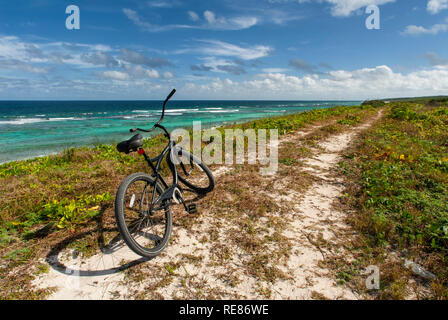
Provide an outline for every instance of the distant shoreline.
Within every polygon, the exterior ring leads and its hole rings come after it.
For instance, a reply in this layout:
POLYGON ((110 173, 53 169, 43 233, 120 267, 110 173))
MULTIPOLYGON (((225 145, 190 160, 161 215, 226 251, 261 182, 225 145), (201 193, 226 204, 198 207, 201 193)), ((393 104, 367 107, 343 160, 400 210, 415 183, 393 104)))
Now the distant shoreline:
MULTIPOLYGON (((0 148, 4 152, 0 157, 0 165, 11 162, 25 160, 57 154, 71 148, 92 147, 99 145, 107 145, 114 144, 129 138, 129 129, 135 127, 145 128, 156 122, 160 114, 160 101, 152 102, 130 102, 126 103, 121 101, 83 103, 74 101, 67 103, 59 103, 54 102, 28 102, 0 103, 0 110, 7 105, 9 109, 0 115, 0 148)), ((189 128, 194 121, 201 121, 203 128, 241 123, 249 121, 297 113, 313 109, 323 109, 340 105, 359 105, 359 101, 345 101, 341 102, 327 101, 306 102, 302 101, 220 101, 191 101, 187 102, 178 100, 172 102, 167 110, 166 126, 170 130, 177 128, 189 128)))
MULTIPOLYGON (((72 149, 76 150, 86 148, 91 149, 96 147, 92 145, 86 145, 84 146, 80 146, 71 148, 67 148, 60 151, 51 152, 51 153, 28 157, 27 158, 8 161, 4 162, 0 162, 0 166, 5 165, 11 163, 26 161, 31 161, 50 156, 55 156, 63 154, 65 150, 72 149)), ((270 117, 266 117, 258 118, 247 121, 248 120, 243 120, 230 123, 210 124, 202 125, 202 129, 215 128, 221 128, 234 125, 247 123, 256 120, 273 118, 277 118, 272 116, 270 117)), ((155 133, 144 138, 145 140, 153 138, 161 133, 155 133)), ((115 143, 105 143, 100 145, 111 146, 115 146, 115 143)), ((288 114, 291 115, 301 113, 310 110, 306 110, 288 114)), ((179 127, 188 130, 192 128, 192 126, 188 126, 184 127, 179 127)), ((129 135, 132 136, 131 132, 129 135)), ((277 116, 278 118, 282 116, 277 116)), ((115 142, 119 143, 120 141, 115 142)))

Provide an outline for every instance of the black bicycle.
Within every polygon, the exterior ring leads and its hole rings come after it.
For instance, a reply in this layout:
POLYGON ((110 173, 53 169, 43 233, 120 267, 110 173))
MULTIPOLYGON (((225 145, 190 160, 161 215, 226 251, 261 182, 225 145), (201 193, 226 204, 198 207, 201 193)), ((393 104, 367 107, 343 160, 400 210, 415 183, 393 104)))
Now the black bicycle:
POLYGON ((189 190, 201 196, 213 190, 215 182, 211 171, 202 161, 175 143, 167 129, 161 125, 165 114, 165 108, 168 101, 175 93, 175 88, 164 101, 160 120, 149 130, 134 128, 129 131, 151 132, 157 128, 161 129, 169 142, 160 155, 152 159, 146 154, 143 148, 143 138, 142 134, 137 134, 130 139, 117 144, 117 151, 128 154, 134 151, 143 156, 153 173, 151 175, 144 173, 134 173, 123 180, 117 192, 115 202, 115 215, 120 233, 126 244, 137 254, 149 258, 157 256, 168 244, 172 229, 172 216, 171 207, 173 203, 181 204, 188 213, 197 213, 197 207, 194 203, 187 205, 183 196, 184 190, 189 190), (172 184, 168 185, 160 172, 160 165, 165 158, 172 175, 172 184), (193 175, 194 181, 186 180, 193 175))

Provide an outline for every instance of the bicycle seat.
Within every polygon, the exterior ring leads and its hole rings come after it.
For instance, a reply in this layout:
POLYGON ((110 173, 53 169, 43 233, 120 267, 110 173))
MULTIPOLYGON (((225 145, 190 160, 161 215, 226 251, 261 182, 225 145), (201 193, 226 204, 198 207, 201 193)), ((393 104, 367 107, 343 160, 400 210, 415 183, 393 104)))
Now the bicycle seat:
POLYGON ((130 139, 122 142, 117 145, 117 150, 120 152, 128 154, 128 153, 137 151, 137 150, 143 146, 143 137, 141 134, 137 134, 130 139))

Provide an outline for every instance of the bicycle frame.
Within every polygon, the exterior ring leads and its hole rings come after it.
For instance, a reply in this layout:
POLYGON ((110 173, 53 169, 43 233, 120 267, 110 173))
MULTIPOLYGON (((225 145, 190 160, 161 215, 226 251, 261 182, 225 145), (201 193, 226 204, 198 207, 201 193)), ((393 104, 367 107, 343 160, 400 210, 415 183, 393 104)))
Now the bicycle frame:
MULTIPOLYGON (((169 133, 166 128, 159 124, 157 124, 156 127, 162 129, 164 132, 165 137, 169 139, 169 142, 160 155, 154 158, 150 158, 146 153, 143 148, 139 150, 139 154, 143 155, 146 161, 153 172, 153 176, 155 177, 155 187, 159 180, 166 189, 164 193, 155 201, 156 191, 156 186, 154 189, 152 196, 150 210, 151 212, 161 210, 166 207, 166 202, 171 200, 176 197, 175 192, 182 190, 178 183, 178 175, 176 166, 169 166, 172 173, 173 179, 171 186, 170 187, 163 177, 159 172, 160 167, 162 162, 170 151, 170 157, 174 158, 173 157, 172 153, 176 144, 172 141, 169 133), (162 205, 154 209, 153 204, 157 204, 160 203, 162 205)), ((185 209, 188 210, 181 194, 179 194, 180 198, 180 202, 184 205, 185 209)))
MULTIPOLYGON (((151 212, 164 209, 174 199, 177 203, 181 202, 186 210, 189 211, 181 194, 182 187, 178 183, 178 173, 175 165, 169 167, 173 176, 173 182, 170 187, 159 172, 161 163, 169 151, 171 159, 175 159, 174 158, 172 153, 176 144, 175 142, 171 140, 171 136, 165 127, 160 124, 164 118, 166 105, 169 99, 175 94, 176 90, 174 88, 163 103, 161 119, 149 130, 134 128, 129 131, 133 132, 138 131, 147 132, 151 132, 157 128, 158 128, 164 131, 164 136, 169 139, 169 143, 165 148, 160 155, 152 159, 146 154, 143 148, 138 149, 138 153, 144 156, 145 160, 153 171, 153 175, 155 178, 155 185, 150 210, 151 212), (155 201, 156 187, 159 180, 167 190, 155 201), (163 203, 158 208, 154 209, 153 204, 158 204, 163 203)), ((180 164, 185 173, 187 173, 182 163, 180 164)))

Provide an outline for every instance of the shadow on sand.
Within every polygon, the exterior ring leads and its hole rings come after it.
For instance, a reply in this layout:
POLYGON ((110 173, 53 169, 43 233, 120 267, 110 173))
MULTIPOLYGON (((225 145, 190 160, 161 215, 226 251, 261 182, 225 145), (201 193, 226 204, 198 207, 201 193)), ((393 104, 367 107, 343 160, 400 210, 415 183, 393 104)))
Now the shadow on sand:
MULTIPOLYGON (((91 270, 83 270, 82 266, 82 262, 76 264, 80 267, 77 269, 71 266, 66 265, 60 258, 60 254, 63 250, 68 248, 70 244, 87 236, 92 235, 94 231, 90 231, 82 233, 66 239, 62 241, 53 247, 46 256, 45 261, 55 270, 68 276, 76 276, 89 277, 111 275, 128 269, 148 261, 153 260, 148 258, 139 258, 129 262, 123 262, 123 256, 114 256, 120 251, 126 251, 126 256, 127 258, 130 250, 121 238, 117 228, 103 228, 101 221, 97 221, 98 227, 96 231, 98 234, 97 242, 100 250, 100 252, 93 256, 97 258, 97 263, 94 263, 94 267, 86 265, 86 268, 91 270), (113 239, 106 244, 104 237, 104 232, 116 232, 117 234, 113 239)), ((75 254, 72 261, 79 260, 75 254)))

